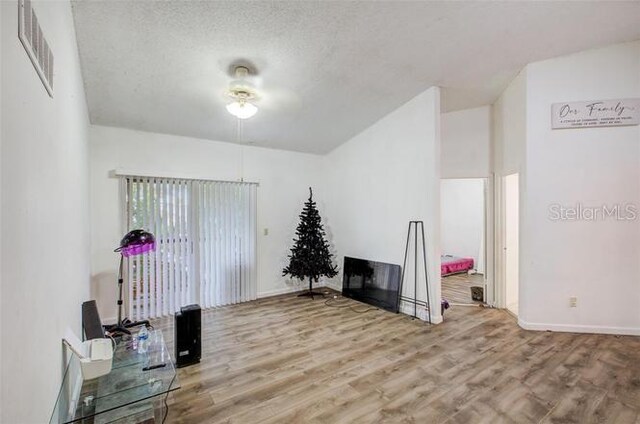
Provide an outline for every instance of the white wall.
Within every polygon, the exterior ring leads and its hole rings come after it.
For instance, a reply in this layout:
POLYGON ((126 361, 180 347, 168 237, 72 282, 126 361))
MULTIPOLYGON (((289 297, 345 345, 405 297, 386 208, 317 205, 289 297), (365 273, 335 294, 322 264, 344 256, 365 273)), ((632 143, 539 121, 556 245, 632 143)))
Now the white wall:
POLYGON ((441 183, 441 253, 462 257, 470 257, 474 259, 474 267, 479 273, 484 273, 484 264, 480 263, 480 259, 484 260, 484 230, 485 222, 484 193, 484 179, 468 178, 466 179, 444 179, 441 183))
POLYGON ((485 106, 477 108, 469 109, 441 114, 441 170, 442 178, 470 178, 489 177, 491 173, 491 106, 485 106))
POLYGON ((120 203, 117 178, 110 177, 111 170, 119 169, 144 175, 183 177, 239 181, 244 168, 244 181, 259 182, 258 197, 258 295, 262 296, 287 292, 301 288, 297 281, 282 277, 281 272, 286 263, 298 221, 298 216, 308 196, 308 187, 314 187, 314 198, 320 201, 324 196, 320 183, 321 156, 203 140, 91 125, 90 131, 92 236, 91 263, 92 285, 91 295, 98 300, 100 314, 105 321, 116 317, 116 272, 118 257, 112 252, 122 237, 119 217, 120 203), (268 228, 269 234, 264 236, 263 229, 268 228))
MULTIPOLYGON (((439 245, 440 221, 439 199, 440 179, 439 89, 434 87, 419 95, 344 144, 329 153, 325 159, 325 201, 327 213, 328 228, 340 265, 346 255, 402 265, 408 224, 409 220, 424 220, 427 239, 427 252, 434 318, 437 323, 441 319, 439 303, 440 295, 439 273, 440 269, 439 245)), ((423 289, 417 293, 422 300, 426 297, 423 289)), ((341 275, 334 280, 335 285, 341 285, 341 275)), ((406 290, 404 294, 412 294, 414 284, 410 284, 411 291, 406 290)), ((413 269, 410 262, 407 268, 413 269)))
POLYGON ((596 222, 583 221, 577 222, 553 221, 549 219, 549 206, 554 203, 568 206, 580 203, 589 206, 611 205, 630 203, 640 207, 640 126, 557 130, 550 129, 550 107, 555 102, 640 97, 640 42, 632 42, 531 64, 527 68, 527 99, 526 190, 521 210, 525 214, 522 229, 520 271, 520 323, 526 328, 640 334, 640 221, 616 221, 612 219, 596 222), (577 296, 577 308, 569 308, 570 296, 577 296))
MULTIPOLYGON (((109 173, 115 169, 147 175, 176 176, 230 180, 239 180, 241 176, 241 150, 244 149, 244 180, 259 182, 258 199, 258 288, 260 296, 300 289, 297 280, 292 281, 281 276, 298 221, 298 215, 308 194, 307 187, 312 186, 339 264, 345 254, 396 263, 402 263, 407 222, 411 219, 424 219, 426 226, 432 283, 439 280, 439 254, 436 246, 439 235, 439 90, 434 88, 417 97, 373 126, 325 157, 291 152, 240 146, 232 144, 98 126, 91 126, 92 297, 97 298, 101 315, 108 320, 115 316, 117 258, 112 251, 120 239, 118 183, 109 173), (263 236, 263 228, 269 228, 269 236, 263 236), (378 242, 370 241, 373 235, 378 242)), ((439 315, 439 284, 430 288, 437 319, 439 315)), ((333 282, 340 286, 340 275, 333 282)))
POLYGON ((55 56, 55 98, 49 98, 17 36, 18 6, 17 1, 1 2, 2 94, 1 209, 2 289, 1 319, 2 351, 2 397, 0 421, 4 423, 43 423, 49 421, 59 389, 64 367, 62 337, 67 327, 81 335, 81 302, 89 297, 89 224, 87 131, 88 119, 78 58, 71 8, 68 2, 33 1, 33 6, 55 56))

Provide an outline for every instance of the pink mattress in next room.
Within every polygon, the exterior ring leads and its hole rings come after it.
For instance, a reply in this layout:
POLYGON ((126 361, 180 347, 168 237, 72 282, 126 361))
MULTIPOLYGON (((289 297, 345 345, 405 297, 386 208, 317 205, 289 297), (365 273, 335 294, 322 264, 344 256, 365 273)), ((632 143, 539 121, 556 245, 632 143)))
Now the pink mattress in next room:
POLYGON ((449 255, 442 255, 441 258, 441 274, 442 276, 464 272, 474 268, 474 260, 471 258, 462 258, 449 255))

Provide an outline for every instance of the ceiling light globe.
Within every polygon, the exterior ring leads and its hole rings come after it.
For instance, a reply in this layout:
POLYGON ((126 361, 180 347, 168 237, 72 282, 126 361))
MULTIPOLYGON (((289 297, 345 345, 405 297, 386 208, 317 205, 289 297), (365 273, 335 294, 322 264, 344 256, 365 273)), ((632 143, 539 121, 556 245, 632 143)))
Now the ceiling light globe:
POLYGON ((235 116, 240 119, 246 119, 250 118, 255 115, 258 109, 255 105, 249 102, 239 102, 235 101, 227 105, 226 107, 229 113, 235 116))

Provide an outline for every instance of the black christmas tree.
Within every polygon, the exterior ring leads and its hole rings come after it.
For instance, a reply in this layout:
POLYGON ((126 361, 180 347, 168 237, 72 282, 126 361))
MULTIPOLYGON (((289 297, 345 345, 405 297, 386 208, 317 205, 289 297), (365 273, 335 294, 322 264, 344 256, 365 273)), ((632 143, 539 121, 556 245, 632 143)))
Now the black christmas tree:
POLYGON ((300 216, 300 222, 296 231, 297 238, 294 239, 294 245, 289 256, 290 260, 289 265, 283 269, 283 275, 288 275, 302 280, 309 279, 309 290, 299 296, 309 296, 313 299, 314 295, 323 296, 320 292, 313 292, 312 287, 313 281, 317 282, 321 276, 332 277, 337 275, 337 269, 332 263, 332 255, 329 250, 329 246, 324 237, 325 233, 321 222, 321 218, 312 197, 312 189, 309 187, 310 195, 300 216))

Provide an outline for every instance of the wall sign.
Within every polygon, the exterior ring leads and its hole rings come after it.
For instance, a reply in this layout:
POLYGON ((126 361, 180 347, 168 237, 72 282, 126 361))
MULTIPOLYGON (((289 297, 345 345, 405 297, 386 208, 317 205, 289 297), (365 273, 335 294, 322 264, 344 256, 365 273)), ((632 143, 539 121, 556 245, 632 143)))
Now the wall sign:
POLYGON ((601 100, 574 102, 556 103, 552 105, 552 129, 579 128, 636 125, 640 124, 640 99, 620 99, 616 100, 601 100))

